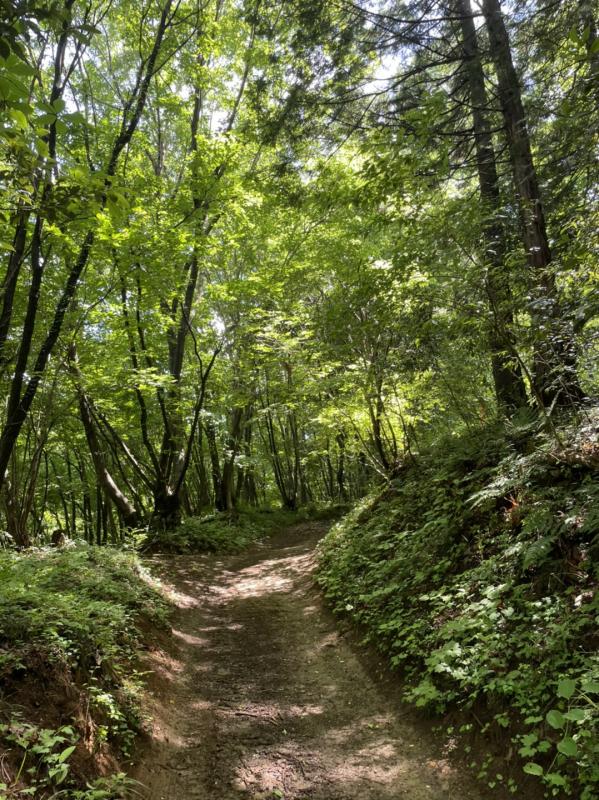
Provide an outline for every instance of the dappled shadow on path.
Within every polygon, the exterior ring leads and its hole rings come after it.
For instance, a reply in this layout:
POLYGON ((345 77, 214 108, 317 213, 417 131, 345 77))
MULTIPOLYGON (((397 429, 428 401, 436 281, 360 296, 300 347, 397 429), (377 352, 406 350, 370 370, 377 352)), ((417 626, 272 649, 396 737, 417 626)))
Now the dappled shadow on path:
POLYGON ((171 589, 178 608, 174 621, 172 653, 156 652, 151 655, 152 687, 155 698, 153 731, 134 776, 146 786, 149 800, 255 800, 280 797, 291 800, 481 800, 477 790, 444 759, 433 755, 434 744, 398 703, 386 696, 353 647, 337 631, 335 622, 323 608, 312 582, 314 544, 325 529, 317 524, 293 528, 244 554, 224 558, 182 556, 153 558, 151 567, 171 589))

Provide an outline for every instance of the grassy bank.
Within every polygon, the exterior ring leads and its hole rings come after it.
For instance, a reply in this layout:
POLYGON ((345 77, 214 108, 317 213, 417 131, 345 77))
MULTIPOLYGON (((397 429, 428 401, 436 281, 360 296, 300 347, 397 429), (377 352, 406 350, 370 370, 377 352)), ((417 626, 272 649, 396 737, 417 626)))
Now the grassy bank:
POLYGON ((521 791, 521 780, 539 782, 547 796, 571 796, 586 800, 599 797, 599 600, 597 596, 599 545, 599 488, 597 428, 590 424, 562 432, 559 443, 549 436, 511 447, 503 431, 487 428, 463 438, 446 440, 405 469, 386 491, 364 502, 333 528, 321 545, 319 580, 335 609, 360 625, 402 675, 407 700, 454 723, 448 733, 462 735, 462 747, 468 750, 484 733, 487 741, 500 739, 504 756, 517 768, 496 770, 490 757, 471 755, 472 766, 489 787, 506 786, 517 796, 521 791))
POLYGON ((71 798, 75 800, 96 800, 123 797, 130 788, 121 768, 143 723, 139 698, 142 677, 136 670, 136 652, 146 639, 146 632, 165 626, 168 611, 165 601, 134 554, 103 548, 78 546, 61 549, 43 549, 21 553, 0 552, 0 686, 0 745, 1 755, 0 797, 71 798))

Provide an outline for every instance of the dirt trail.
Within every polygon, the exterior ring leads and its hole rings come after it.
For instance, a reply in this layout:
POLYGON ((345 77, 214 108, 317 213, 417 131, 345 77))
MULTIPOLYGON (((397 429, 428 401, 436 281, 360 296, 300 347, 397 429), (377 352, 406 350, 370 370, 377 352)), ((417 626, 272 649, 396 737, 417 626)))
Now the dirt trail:
POLYGON ((482 800, 483 795, 439 753, 439 749, 426 727, 413 720, 389 687, 389 680, 375 674, 379 665, 339 633, 338 625, 323 605, 312 579, 314 546, 326 528, 314 523, 293 527, 240 555, 221 557, 185 556, 155 557, 152 569, 174 590, 178 607, 174 623, 175 647, 170 655, 157 651, 151 655, 152 687, 155 699, 153 731, 134 776, 146 786, 148 800, 429 800, 482 800))

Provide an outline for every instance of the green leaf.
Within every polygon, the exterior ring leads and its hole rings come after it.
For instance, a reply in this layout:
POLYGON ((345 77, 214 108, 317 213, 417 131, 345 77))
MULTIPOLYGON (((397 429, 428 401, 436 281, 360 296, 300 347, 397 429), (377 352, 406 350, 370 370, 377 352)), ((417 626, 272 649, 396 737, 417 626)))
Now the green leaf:
POLYGON ((546 720, 550 726, 556 729, 561 729, 565 723, 565 719, 563 715, 559 710, 555 709, 551 709, 546 716, 546 720))
POLYGON ((558 682, 558 688, 557 692, 559 697, 563 698, 568 699, 573 695, 576 689, 576 682, 571 679, 563 679, 558 682))
POLYGON ((49 157, 49 150, 47 142, 40 138, 38 138, 35 143, 36 149, 38 153, 41 157, 49 157))
POLYGON ((12 91, 12 87, 10 82, 6 79, 0 76, 0 99, 8 99, 11 95, 12 91))
POLYGON ((559 752, 568 757, 575 757, 578 753, 578 749, 576 743, 572 737, 565 737, 557 743, 557 748, 559 752))
POLYGON ((79 111, 75 112, 64 115, 63 119, 69 123, 73 125, 82 124, 86 124, 86 117, 79 111))
POLYGON ((586 715, 585 711, 580 708, 573 708, 568 711, 564 713, 564 719, 571 721, 581 721, 585 719, 586 715))
POLYGON ((548 783, 552 785, 561 787, 566 786, 567 782, 564 776, 563 776, 558 773, 548 773, 545 777, 548 783))
POLYGON ((15 121, 20 128, 26 129, 28 125, 27 117, 23 112, 17 109, 11 109, 9 112, 9 116, 15 121))
POLYGON ((28 95, 28 87, 20 81, 16 80, 12 74, 10 78, 0 76, 0 99, 11 100, 15 100, 19 98, 26 98, 28 95))
POLYGON ((543 767, 533 762, 529 762, 523 766, 523 771, 528 774, 538 776, 543 776, 543 767))
POLYGON ((74 751, 76 746, 74 745, 73 745, 66 748, 60 754, 58 758, 59 763, 65 762, 74 751))

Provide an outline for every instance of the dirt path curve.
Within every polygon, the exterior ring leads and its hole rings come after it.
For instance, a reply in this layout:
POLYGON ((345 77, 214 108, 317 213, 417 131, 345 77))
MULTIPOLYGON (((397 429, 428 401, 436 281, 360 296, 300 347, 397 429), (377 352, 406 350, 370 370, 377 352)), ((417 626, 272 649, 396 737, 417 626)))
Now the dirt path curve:
POLYGON ((312 579, 314 545, 327 528, 321 524, 309 523, 294 527, 239 555, 222 557, 174 556, 153 558, 153 570, 174 590, 178 608, 174 623, 175 646, 169 655, 157 651, 151 655, 152 685, 155 701, 153 731, 134 776, 146 786, 149 800, 431 800, 482 800, 483 794, 441 756, 426 727, 414 721, 376 672, 378 662, 366 656, 338 631, 338 625, 323 605, 312 579))

